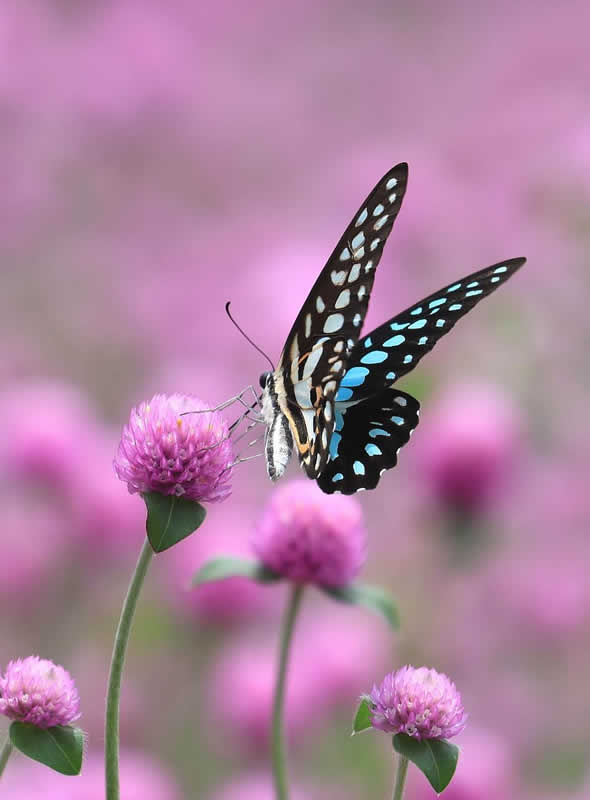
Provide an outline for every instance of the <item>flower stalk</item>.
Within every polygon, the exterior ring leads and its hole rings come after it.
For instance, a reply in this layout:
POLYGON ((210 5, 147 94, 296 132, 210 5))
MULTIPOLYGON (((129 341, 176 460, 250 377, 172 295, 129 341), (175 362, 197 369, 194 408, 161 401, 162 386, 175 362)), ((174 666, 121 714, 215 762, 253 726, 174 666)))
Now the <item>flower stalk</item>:
POLYGON ((290 648, 295 622, 301 603, 304 586, 300 584, 294 584, 291 588, 282 626, 280 640, 278 669, 273 700, 271 739, 271 752, 273 779, 276 800, 288 800, 288 791, 286 769, 286 754, 284 724, 284 714, 286 679, 290 648))
POLYGON ((105 726, 105 762, 106 800, 120 800, 119 773, 119 711, 122 674, 131 627, 140 593, 153 553, 152 547, 146 537, 138 559, 123 606, 115 637, 107 694, 105 726))
POLYGON ((7 763, 14 748, 9 738, 7 738, 0 752, 0 778, 1 778, 7 763))
POLYGON ((408 758, 402 755, 399 756, 395 785, 394 787, 393 800, 402 800, 407 774, 409 762, 408 758))

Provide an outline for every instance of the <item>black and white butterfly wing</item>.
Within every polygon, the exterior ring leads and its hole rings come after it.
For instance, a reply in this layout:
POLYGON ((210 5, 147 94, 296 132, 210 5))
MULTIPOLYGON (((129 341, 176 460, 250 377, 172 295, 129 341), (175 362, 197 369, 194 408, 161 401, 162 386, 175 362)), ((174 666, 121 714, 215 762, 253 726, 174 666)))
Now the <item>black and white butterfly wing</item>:
POLYGON ((343 234, 307 297, 288 336, 276 370, 271 377, 280 410, 287 419, 297 448, 301 464, 309 477, 314 478, 321 474, 328 460, 329 444, 335 421, 333 402, 340 381, 346 370, 350 352, 359 338, 373 284, 375 271, 382 254, 383 248, 401 206, 407 183, 407 164, 403 163, 392 168, 379 182, 364 202, 343 234))
POLYGON ((418 421, 419 404, 414 398, 392 387, 395 382, 413 369, 423 356, 433 348, 437 341, 449 331, 460 318, 514 274, 525 262, 525 258, 516 258, 493 265, 452 283, 410 307, 357 342, 350 355, 347 370, 340 383, 335 399, 335 426, 330 443, 330 459, 317 481, 324 492, 339 492, 351 494, 358 490, 375 488, 383 471, 395 466, 399 449, 407 442, 418 421))
POLYGON ((335 426, 330 442, 330 458, 317 482, 322 491, 328 493, 339 492, 343 494, 352 494, 362 489, 372 489, 376 487, 382 473, 396 465, 398 450, 408 442, 411 434, 418 424, 419 402, 409 394, 395 389, 387 388, 377 395, 352 404, 335 403, 335 426))

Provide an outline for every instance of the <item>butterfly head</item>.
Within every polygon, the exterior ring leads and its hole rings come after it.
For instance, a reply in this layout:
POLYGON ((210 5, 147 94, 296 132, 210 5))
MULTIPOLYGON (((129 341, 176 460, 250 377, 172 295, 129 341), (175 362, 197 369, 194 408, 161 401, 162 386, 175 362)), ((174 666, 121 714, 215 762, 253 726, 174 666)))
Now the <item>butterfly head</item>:
POLYGON ((266 371, 260 375, 259 382, 261 388, 265 390, 268 380, 269 376, 272 374, 270 371, 266 371))

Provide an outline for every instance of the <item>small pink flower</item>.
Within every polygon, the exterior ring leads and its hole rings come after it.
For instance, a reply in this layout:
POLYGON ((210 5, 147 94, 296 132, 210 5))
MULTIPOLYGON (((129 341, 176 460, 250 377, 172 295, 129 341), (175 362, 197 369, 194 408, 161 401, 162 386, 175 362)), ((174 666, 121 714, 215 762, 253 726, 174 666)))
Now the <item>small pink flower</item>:
POLYGON ((400 669, 387 675, 380 686, 374 686, 369 698, 372 714, 372 726, 387 733, 404 733, 419 740, 429 739, 450 738, 457 735, 466 727, 466 717, 459 692, 447 676, 427 667, 404 666, 400 669))
POLYGON ((19 659, 9 662, 4 675, 0 680, 0 712, 12 720, 29 723, 41 728, 48 728, 59 725, 66 725, 79 718, 79 697, 73 679, 64 668, 46 659, 42 659, 37 656, 31 656, 24 659, 19 659))
POLYGON ((322 586, 336 587, 348 584, 357 576, 364 563, 366 555, 366 531, 363 523, 361 507, 355 499, 340 495, 327 496, 311 481, 294 481, 275 490, 258 526, 253 543, 254 551, 266 567, 289 580, 301 583, 312 583, 322 586))
POLYGON ((195 397, 176 393, 171 395, 156 394, 149 402, 143 402, 131 412, 129 423, 124 427, 114 465, 117 476, 127 483, 130 492, 157 492, 161 494, 183 496, 191 500, 202 502, 221 501, 230 495, 233 453, 227 425, 220 414, 203 410, 208 407, 195 397), (189 413, 183 416, 184 412, 200 412, 204 413, 189 413))

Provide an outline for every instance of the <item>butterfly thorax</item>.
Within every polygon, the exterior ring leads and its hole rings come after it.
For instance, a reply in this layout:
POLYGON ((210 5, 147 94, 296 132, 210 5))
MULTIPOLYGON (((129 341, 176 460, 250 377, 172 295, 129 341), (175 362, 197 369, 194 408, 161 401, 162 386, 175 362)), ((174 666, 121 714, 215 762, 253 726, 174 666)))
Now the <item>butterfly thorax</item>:
POLYGON ((282 384, 282 375, 275 373, 267 373, 266 382, 262 396, 262 416, 266 425, 265 446, 265 453, 268 476, 274 481, 278 480, 284 473, 293 449, 293 439, 288 420, 281 410, 279 402, 279 393, 284 391, 282 384))

